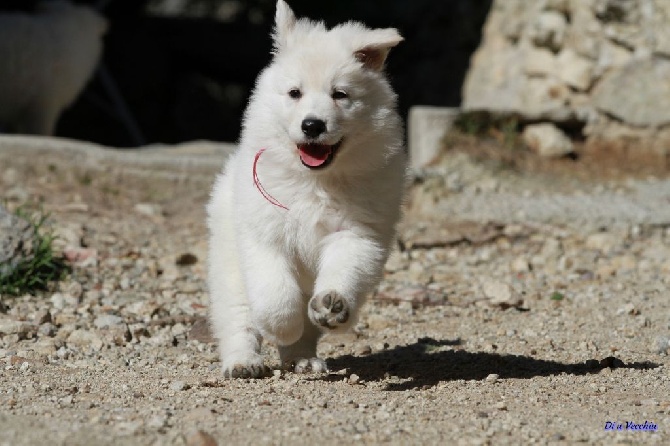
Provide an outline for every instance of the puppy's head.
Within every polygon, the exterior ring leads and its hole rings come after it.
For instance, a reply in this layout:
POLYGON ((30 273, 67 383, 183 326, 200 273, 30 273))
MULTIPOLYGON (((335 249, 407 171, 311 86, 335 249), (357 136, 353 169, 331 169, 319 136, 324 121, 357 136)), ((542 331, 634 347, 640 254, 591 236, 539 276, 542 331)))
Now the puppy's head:
POLYGON ((328 30, 324 24, 296 18, 293 12, 283 0, 278 0, 275 20, 273 61, 259 81, 260 95, 268 95, 266 110, 278 124, 286 155, 303 168, 326 171, 368 163, 377 163, 383 151, 386 137, 396 137, 400 127, 395 110, 395 96, 384 76, 383 69, 389 50, 403 40, 396 29, 369 29, 360 23, 350 22, 328 30))

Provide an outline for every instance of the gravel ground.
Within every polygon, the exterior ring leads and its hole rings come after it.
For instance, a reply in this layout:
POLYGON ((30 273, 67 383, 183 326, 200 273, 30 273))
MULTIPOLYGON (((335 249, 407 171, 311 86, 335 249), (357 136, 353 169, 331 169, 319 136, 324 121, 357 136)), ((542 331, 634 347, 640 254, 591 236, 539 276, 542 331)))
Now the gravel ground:
POLYGON ((56 139, 4 138, 0 140, 0 197, 10 209, 27 202, 41 204, 61 238, 58 247, 74 265, 72 275, 50 292, 13 298, 3 295, 0 304, 0 445, 48 444, 200 445, 233 444, 339 444, 346 442, 405 444, 556 444, 584 442, 598 444, 670 444, 670 205, 670 182, 663 179, 577 181, 570 177, 497 170, 455 154, 417 177, 397 248, 387 264, 386 277, 362 313, 361 320, 352 334, 325 337, 319 347, 332 372, 324 375, 296 375, 278 370, 279 358, 273 346, 264 346, 276 371, 271 378, 248 381, 222 379, 215 347, 201 323, 206 313, 206 234, 203 209, 214 174, 231 148, 199 143, 172 149, 158 148, 135 152, 112 151, 56 139), (646 424, 646 431, 625 423, 646 424))

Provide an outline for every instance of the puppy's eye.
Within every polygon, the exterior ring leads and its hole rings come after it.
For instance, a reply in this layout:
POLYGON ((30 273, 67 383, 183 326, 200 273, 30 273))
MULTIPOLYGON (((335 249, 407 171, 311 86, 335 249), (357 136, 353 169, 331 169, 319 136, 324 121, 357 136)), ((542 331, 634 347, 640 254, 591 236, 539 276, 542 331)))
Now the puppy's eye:
POLYGON ((342 90, 336 90, 332 93, 332 97, 334 100, 347 99, 348 97, 348 95, 346 91, 342 90))
POLYGON ((290 98, 295 99, 299 99, 302 97, 302 93, 299 89, 295 88, 289 90, 288 94, 290 98))

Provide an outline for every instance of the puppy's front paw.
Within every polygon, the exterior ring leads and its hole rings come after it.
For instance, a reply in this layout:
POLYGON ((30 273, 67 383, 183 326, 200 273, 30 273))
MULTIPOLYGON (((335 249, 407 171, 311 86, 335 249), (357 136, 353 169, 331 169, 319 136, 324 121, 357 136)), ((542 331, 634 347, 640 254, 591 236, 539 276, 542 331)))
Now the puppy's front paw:
POLYGON ((325 361, 319 358, 314 357, 312 358, 298 358, 292 361, 288 365, 288 369, 296 373, 300 373, 304 374, 309 373, 321 373, 328 372, 328 368, 325 361))
POLYGON ((349 305, 341 295, 334 291, 326 291, 313 296, 309 303, 309 316, 311 321, 317 326, 323 327, 331 330, 339 328, 349 320, 350 314, 349 305))

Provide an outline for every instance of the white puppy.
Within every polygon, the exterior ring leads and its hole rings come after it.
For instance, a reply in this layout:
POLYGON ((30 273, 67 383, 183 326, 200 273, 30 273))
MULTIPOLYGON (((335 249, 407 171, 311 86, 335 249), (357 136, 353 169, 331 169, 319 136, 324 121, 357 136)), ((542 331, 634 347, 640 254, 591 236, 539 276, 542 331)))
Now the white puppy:
POLYGON ((353 21, 328 30, 323 24, 297 18, 287 4, 278 0, 275 20, 273 61, 260 75, 245 114, 240 145, 216 181, 208 208, 210 234, 209 279, 212 330, 219 343, 224 376, 235 377, 260 377, 268 371, 259 352, 263 336, 277 344, 283 365, 297 372, 319 372, 328 370, 324 361, 316 357, 316 343, 322 332, 347 330, 354 322, 366 295, 379 283, 398 220, 405 180, 406 158, 402 145, 402 124, 396 110, 396 97, 382 71, 389 50, 403 40, 395 29, 370 29, 353 21))

